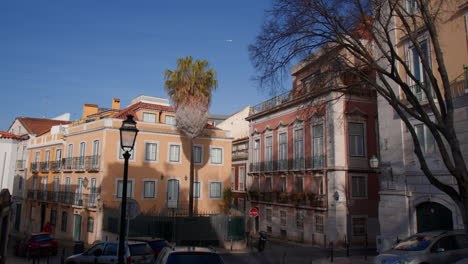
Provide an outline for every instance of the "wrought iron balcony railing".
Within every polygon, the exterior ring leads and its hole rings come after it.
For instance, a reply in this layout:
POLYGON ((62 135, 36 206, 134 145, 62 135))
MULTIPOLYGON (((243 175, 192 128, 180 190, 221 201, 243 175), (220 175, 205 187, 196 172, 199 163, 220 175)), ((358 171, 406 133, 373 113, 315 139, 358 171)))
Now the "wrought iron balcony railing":
POLYGON ((318 155, 311 157, 307 158, 293 159, 277 160, 260 162, 255 162, 250 164, 250 172, 259 172, 282 171, 294 170, 313 169, 321 169, 326 166, 325 157, 324 155, 318 155))
POLYGON ((95 208, 97 203, 97 193, 93 193, 87 194, 76 192, 67 191, 63 192, 53 191, 47 191, 29 190, 27 196, 29 200, 34 200, 52 203, 58 203, 67 205, 80 206, 91 208, 95 208))
POLYGON ((39 171, 39 162, 32 162, 30 166, 32 172, 34 173, 38 173, 39 171))
POLYGON ((303 192, 294 192, 290 193, 286 192, 277 192, 271 191, 261 192, 257 190, 249 191, 249 195, 251 200, 259 202, 264 202, 271 203, 269 202, 284 204, 299 206, 320 207, 325 207, 325 202, 322 196, 310 193, 311 194, 307 194, 303 192))
POLYGON ((48 161, 44 162, 40 162, 40 171, 44 173, 45 173, 49 172, 50 168, 50 164, 52 164, 48 161))
POLYGON ((52 171, 55 172, 60 172, 62 167, 62 161, 60 160, 56 160, 58 161, 53 161, 52 164, 52 171))
POLYGON ((96 171, 100 169, 99 163, 100 159, 101 158, 97 155, 93 155, 95 156, 85 156, 68 158, 64 158, 62 166, 63 170, 68 171, 96 171))

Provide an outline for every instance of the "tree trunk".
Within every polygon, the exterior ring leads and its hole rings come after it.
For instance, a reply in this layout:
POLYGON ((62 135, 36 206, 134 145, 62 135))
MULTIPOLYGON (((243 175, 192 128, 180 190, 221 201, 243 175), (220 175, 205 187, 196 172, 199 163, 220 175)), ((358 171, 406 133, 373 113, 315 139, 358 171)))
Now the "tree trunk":
POLYGON ((194 169, 193 142, 193 138, 190 138, 190 173, 189 200, 189 217, 193 217, 194 210, 192 209, 194 208, 193 204, 194 198, 193 200, 193 195, 194 189, 193 191, 194 179, 194 169))

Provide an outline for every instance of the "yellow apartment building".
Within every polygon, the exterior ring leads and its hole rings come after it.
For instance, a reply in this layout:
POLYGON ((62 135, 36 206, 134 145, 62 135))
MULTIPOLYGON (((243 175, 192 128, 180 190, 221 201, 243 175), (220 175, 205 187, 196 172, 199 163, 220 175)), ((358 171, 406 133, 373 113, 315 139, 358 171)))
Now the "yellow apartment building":
MULTIPOLYGON (((142 214, 182 214, 188 209, 188 200, 190 155, 187 138, 175 127, 175 113, 167 100, 148 96, 138 96, 126 109, 118 110, 120 102, 114 99, 112 109, 101 110, 106 114, 103 119, 95 105, 84 105, 82 120, 71 124, 52 128, 48 133, 30 140, 28 147, 29 153, 30 169, 27 174, 26 225, 28 231, 40 231, 48 221, 52 225, 55 238, 71 240, 82 240, 86 243, 108 239, 103 231, 103 223, 110 223, 104 209, 118 209, 120 205, 124 162, 120 145, 119 127, 128 114, 134 115, 139 131, 129 164, 128 196, 137 201, 140 206, 142 214)), ((231 163, 231 140, 227 131, 208 125, 201 135, 195 140, 194 153, 195 164, 194 207, 198 212, 221 213, 222 195, 224 188, 229 188, 229 182, 231 163)))

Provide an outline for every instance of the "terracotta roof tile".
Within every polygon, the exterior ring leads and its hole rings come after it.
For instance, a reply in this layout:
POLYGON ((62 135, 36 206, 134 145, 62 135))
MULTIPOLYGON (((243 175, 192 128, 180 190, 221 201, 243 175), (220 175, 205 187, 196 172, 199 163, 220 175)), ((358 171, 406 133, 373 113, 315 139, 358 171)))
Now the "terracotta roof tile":
POLYGON ((10 133, 2 131, 0 131, 0 139, 5 138, 11 139, 24 140, 28 139, 29 138, 24 138, 20 136, 10 133))
POLYGON ((134 120, 138 120, 138 119, 135 114, 138 110, 143 108, 147 109, 158 110, 169 112, 175 112, 174 108, 170 106, 166 106, 154 104, 140 102, 135 104, 134 104, 122 110, 113 116, 114 118, 123 119, 124 119, 130 114, 134 116, 134 120))
POLYGON ((41 118, 20 117, 16 118, 20 121, 29 133, 38 136, 48 132, 51 128, 53 126, 72 123, 68 121, 56 120, 41 118))

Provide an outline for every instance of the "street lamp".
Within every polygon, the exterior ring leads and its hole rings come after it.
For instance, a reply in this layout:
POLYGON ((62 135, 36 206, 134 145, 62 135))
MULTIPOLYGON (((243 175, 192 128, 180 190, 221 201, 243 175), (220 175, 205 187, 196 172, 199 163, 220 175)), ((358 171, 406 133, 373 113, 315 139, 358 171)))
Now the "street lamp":
POLYGON ((377 169, 379 166, 379 161, 378 159, 374 154, 370 159, 369 161, 371 169, 372 168, 373 169, 377 169))
POLYGON ((124 256, 125 250, 124 245, 126 229, 126 213, 127 193, 128 171, 128 161, 131 155, 130 153, 133 149, 138 130, 136 127, 136 123, 133 119, 133 115, 127 115, 127 119, 123 121, 120 130, 120 144, 123 151, 124 163, 124 173, 122 191, 122 197, 120 223, 119 243, 118 254, 118 264, 124 264, 124 256))

